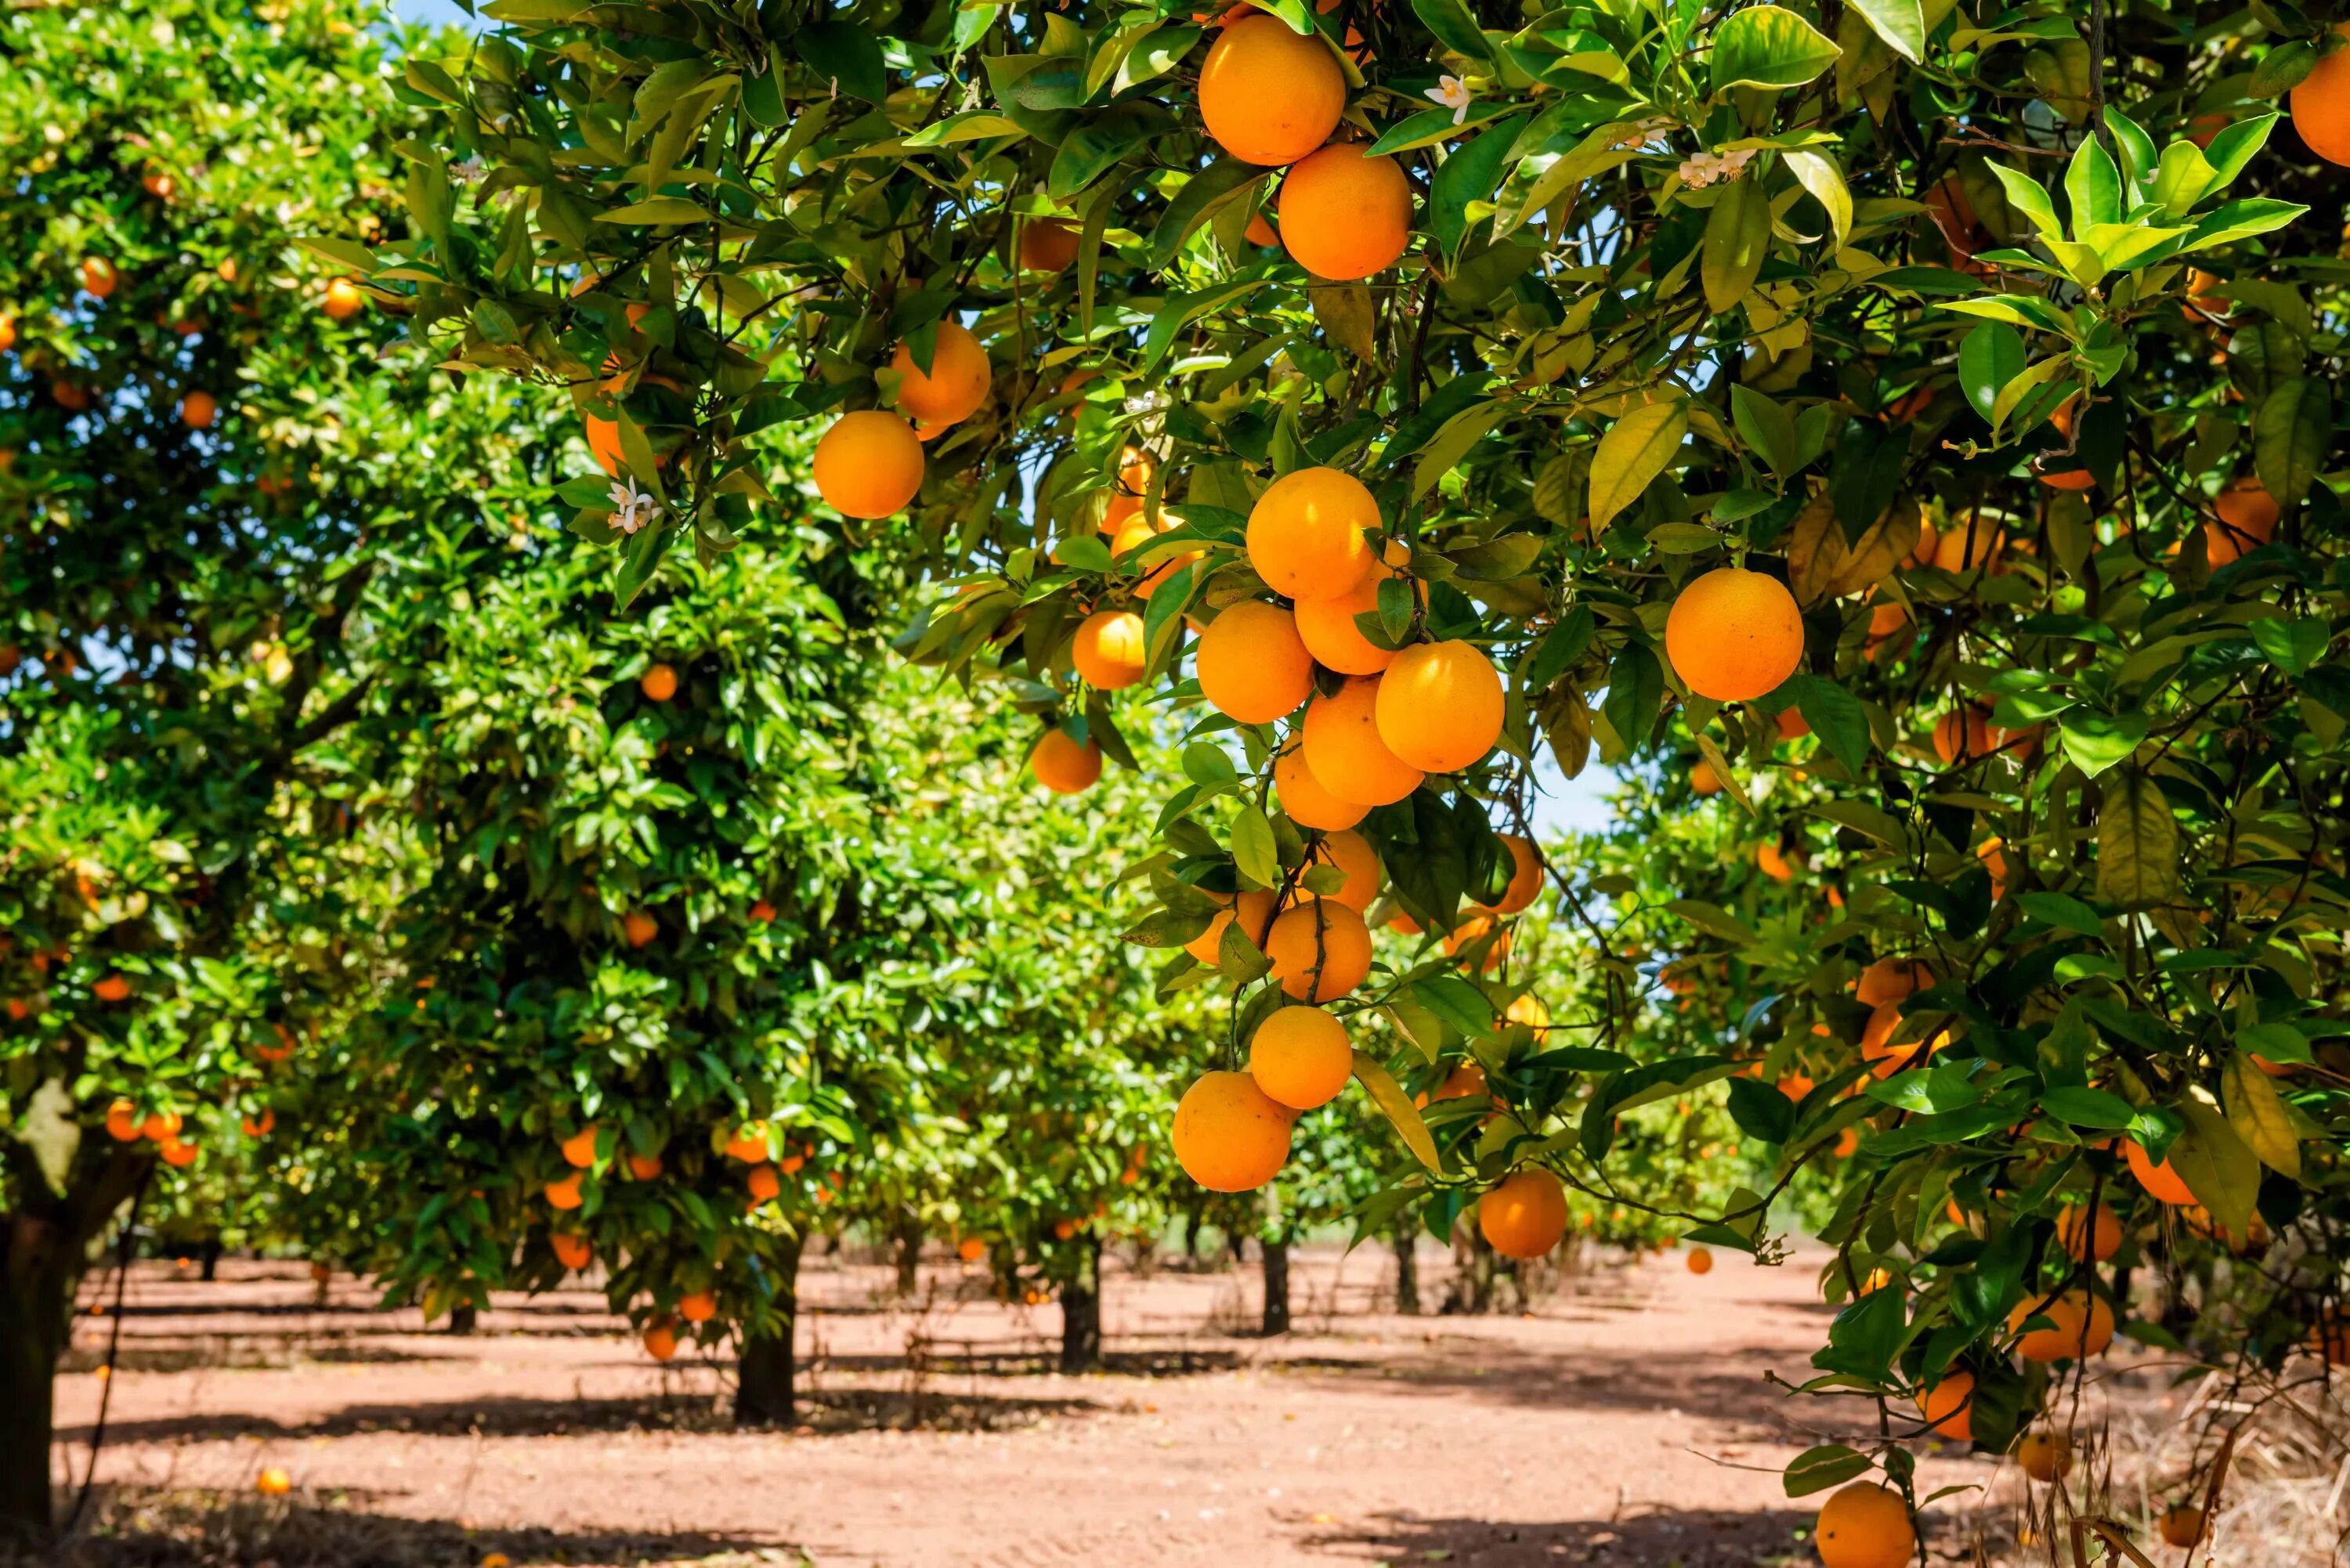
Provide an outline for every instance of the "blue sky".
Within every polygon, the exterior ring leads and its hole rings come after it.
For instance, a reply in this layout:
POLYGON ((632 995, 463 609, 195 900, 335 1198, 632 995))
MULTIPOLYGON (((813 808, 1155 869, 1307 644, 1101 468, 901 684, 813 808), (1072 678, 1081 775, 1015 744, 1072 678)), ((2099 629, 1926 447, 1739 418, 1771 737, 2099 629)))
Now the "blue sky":
POLYGON ((393 0, 393 9, 402 19, 429 23, 442 23, 471 26, 476 24, 453 0, 393 0))

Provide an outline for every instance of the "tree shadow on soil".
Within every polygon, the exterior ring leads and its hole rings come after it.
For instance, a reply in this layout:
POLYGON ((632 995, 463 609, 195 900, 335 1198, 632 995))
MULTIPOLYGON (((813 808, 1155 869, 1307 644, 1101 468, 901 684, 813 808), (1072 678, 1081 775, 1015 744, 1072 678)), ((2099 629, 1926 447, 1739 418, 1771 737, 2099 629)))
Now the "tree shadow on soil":
POLYGON ((1367 1552, 1390 1562, 1447 1562, 1483 1568, 1558 1568, 1562 1564, 1606 1564, 1609 1568, 1762 1568, 1781 1563, 1812 1565, 1814 1561, 1795 1532, 1809 1530, 1812 1514, 1787 1511, 1741 1511, 1692 1510, 1650 1511, 1615 1521, 1513 1522, 1451 1518, 1381 1517, 1362 1529, 1314 1531, 1302 1542, 1307 1549, 1356 1558, 1367 1552))
MULTIPOLYGON (((59 1568, 241 1568, 269 1563, 277 1568, 431 1568, 478 1563, 495 1551, 517 1564, 576 1563, 626 1563, 806 1562, 799 1551, 770 1540, 717 1533, 486 1528, 475 1531, 444 1520, 416 1520, 367 1510, 374 1493, 343 1493, 332 1504, 299 1498, 273 1503, 206 1491, 100 1487, 80 1529, 48 1560, 59 1568)), ((59 1497, 60 1518, 72 1506, 70 1496, 59 1497)))

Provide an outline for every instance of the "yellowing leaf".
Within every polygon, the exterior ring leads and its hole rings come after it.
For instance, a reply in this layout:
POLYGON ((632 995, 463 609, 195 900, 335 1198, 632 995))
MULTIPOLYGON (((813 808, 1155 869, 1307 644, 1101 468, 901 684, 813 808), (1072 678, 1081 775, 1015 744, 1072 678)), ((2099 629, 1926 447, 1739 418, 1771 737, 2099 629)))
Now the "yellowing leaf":
POLYGON ((1439 1168, 1439 1158, 1435 1145, 1419 1113, 1386 1068, 1375 1058, 1358 1050, 1353 1054, 1354 1075, 1361 1082, 1418 1160, 1431 1172, 1439 1168))
POLYGON ((2299 1179, 2302 1165, 2298 1142, 2288 1107, 2270 1079, 2241 1049, 2230 1054, 2223 1072, 2222 1096, 2229 1121, 2260 1161, 2289 1179, 2299 1179))
POLYGON ((1602 437, 1594 453, 1590 472, 1588 507, 1592 531, 1596 535, 1624 509, 1637 501, 1679 452, 1688 431, 1688 415, 1683 402, 1677 393, 1627 411, 1602 437))

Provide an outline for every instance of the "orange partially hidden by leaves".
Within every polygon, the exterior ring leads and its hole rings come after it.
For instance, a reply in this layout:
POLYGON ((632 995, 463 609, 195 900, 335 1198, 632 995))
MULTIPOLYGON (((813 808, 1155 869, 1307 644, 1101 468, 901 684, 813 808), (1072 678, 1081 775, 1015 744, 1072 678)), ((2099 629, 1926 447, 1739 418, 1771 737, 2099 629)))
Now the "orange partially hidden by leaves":
POLYGON ((164 1141, 160 1147, 159 1152, 165 1163, 175 1168, 184 1168, 195 1162, 200 1153, 198 1146, 193 1142, 174 1137, 164 1141))
POLYGON ((1814 1538, 1825 1568, 1905 1568, 1918 1549, 1915 1527, 1902 1495, 1889 1487, 1860 1480, 1848 1484, 1832 1494, 1816 1517, 1814 1538))
POLYGON ((118 973, 109 973, 92 984, 92 993, 99 1002, 117 1003, 126 1001, 131 993, 131 985, 127 978, 118 973))
POLYGON ((1692 792, 1701 797, 1721 794, 1724 786, 1719 775, 1709 762, 1700 759, 1691 767, 1689 777, 1692 792))
POLYGON ((1245 600, 1224 608, 1201 635, 1195 655, 1196 672, 1203 697, 1219 711, 1243 723, 1266 723, 1294 711, 1311 694, 1313 661, 1292 612, 1261 600, 1245 600))
POLYGON ((2044 1363, 2064 1359, 2083 1359, 2101 1354, 2110 1344, 2116 1329, 2112 1308, 2100 1297, 2077 1290, 2045 1299, 2026 1298, 2012 1311, 2008 1323, 2010 1333, 2022 1333, 2015 1348, 2027 1360, 2044 1363), (2022 1324, 2033 1316, 2046 1317, 2051 1326, 2022 1332, 2022 1324))
POLYGON ((1076 257, 1080 233, 1068 223, 1052 219, 1036 219, 1023 224, 1020 234, 1019 260, 1022 269, 1056 274, 1066 269, 1076 257))
POLYGON ((251 1048, 257 1058, 267 1063, 281 1063, 291 1059, 296 1050, 296 1042, 293 1032, 281 1023, 271 1024, 271 1030, 276 1041, 275 1045, 256 1040, 251 1048))
POLYGON ((1274 772, 1275 796, 1283 810, 1300 826, 1330 831, 1350 828, 1367 815, 1369 806, 1341 799, 1324 787, 1308 767, 1302 744, 1293 744, 1275 756, 1274 772))
POLYGON ((656 1321, 644 1331, 641 1342, 646 1352, 658 1362, 669 1362, 678 1350, 678 1337, 672 1326, 664 1319, 656 1321))
POLYGON ((1293 892, 1292 902, 1325 896, 1358 912, 1366 912, 1379 892, 1384 870, 1377 852, 1362 836, 1348 829, 1329 833, 1310 850, 1305 869, 1308 873, 1324 867, 1336 869, 1344 878, 1336 889, 1326 894, 1318 894, 1302 885, 1293 892))
POLYGON ((584 1201, 581 1189, 584 1173, 577 1171, 559 1181, 547 1183, 544 1188, 544 1195, 550 1207, 559 1210, 570 1210, 579 1209, 584 1201))
POLYGON ((2278 504, 2256 478, 2247 476, 2230 481, 2214 501, 2221 523, 2205 527, 2206 560, 2214 568, 2232 563, 2250 551, 2271 541, 2282 513, 2278 504))
POLYGON ((2038 476, 2042 483, 2054 489, 2070 492, 2085 492, 2095 485, 2094 476, 2085 468, 2040 472, 2038 476))
POLYGON ((2165 1511, 2158 1521, 2158 1532, 2165 1544, 2180 1548, 2191 1548, 2199 1542, 2204 1533, 2206 1515, 2203 1509, 2189 1503, 2178 1503, 2165 1511))
POLYGON ((14 348, 17 336, 17 317, 14 313, 0 312, 0 352, 5 352, 14 348))
POLYGON ((1291 1006, 1279 1009, 1261 1023, 1250 1042, 1249 1072, 1268 1097, 1295 1110, 1311 1110, 1334 1099, 1344 1088, 1353 1071, 1353 1050, 1343 1024, 1326 1012, 1313 1006, 1291 1006))
POLYGON ((200 389, 188 392, 182 400, 181 416, 183 423, 192 430, 208 430, 217 419, 218 406, 216 399, 207 391, 200 389))
POLYGON ((1252 215, 1244 231, 1244 237, 1250 244, 1264 247, 1279 245, 1279 236, 1263 212, 1252 215))
POLYGON ((2337 49, 2322 57, 2305 77, 2291 89, 2289 99, 2294 129, 2312 151, 2334 164, 2350 166, 2350 51, 2337 49))
POLYGON ((555 1232, 550 1237, 550 1246, 558 1262, 567 1270, 577 1272, 587 1268, 592 1260, 592 1248, 584 1237, 564 1232, 555 1232))
POLYGON ((1258 14, 1241 17, 1224 28, 1204 59, 1198 85, 1198 104, 1208 133, 1227 152, 1248 164, 1274 165, 1291 163, 1320 149, 1336 129, 1346 106, 1346 77, 1336 57, 1317 36, 1300 35, 1277 17, 1258 14))
POLYGON ((1329 467, 1297 469, 1274 482, 1253 504, 1245 534, 1249 563, 1273 589, 1295 599, 1335 597, 1351 591, 1371 570, 1375 560, 1366 532, 1380 526, 1380 513, 1369 490, 1351 475, 1329 467))
POLYGON ((118 1142, 129 1143, 137 1141, 141 1135, 132 1102, 126 1098, 118 1098, 109 1106, 105 1123, 109 1135, 118 1142))
POLYGON ((977 1237, 966 1237, 958 1243, 958 1255, 964 1262, 978 1262, 984 1259, 987 1250, 985 1241, 977 1237))
POLYGON ((1503 834, 1496 836, 1510 856, 1511 877, 1502 896, 1493 904, 1474 907, 1502 915, 1514 915, 1530 907, 1541 894, 1544 881, 1544 869, 1539 852, 1532 842, 1520 835, 1503 834))
POLYGON ((716 1314, 717 1305, 713 1293, 702 1291, 688 1293, 681 1297, 678 1305, 679 1314, 688 1322, 698 1324, 709 1321, 716 1314))
POLYGON ((985 403, 992 382, 992 366, 981 342, 962 325, 950 320, 940 322, 928 373, 919 369, 910 346, 900 343, 893 357, 890 368, 900 375, 898 405, 901 412, 918 422, 951 424, 968 418, 985 403))
POLYGON ((864 519, 888 517, 905 508, 920 492, 925 463, 920 441, 906 421, 884 410, 868 410, 843 414, 818 441, 813 459, 814 480, 824 501, 844 515, 864 519))
MULTIPOLYGON (((1456 957, 1465 949, 1486 940, 1500 925, 1498 917, 1492 915, 1476 915, 1461 922, 1443 940, 1442 948, 1447 957, 1456 957)), ((1485 948, 1478 965, 1480 972, 1491 973, 1506 960, 1511 948, 1511 936, 1505 929, 1485 948)))
POLYGON ((1932 746, 1937 756, 1946 766, 1987 758, 1995 749, 1987 720, 1981 711, 1970 707, 1948 711, 1937 721, 1932 732, 1932 746))
POLYGON ((1503 683, 1487 655, 1468 641, 1455 639, 1415 645, 1400 650, 1378 683, 1375 716, 1379 737, 1399 761, 1424 773, 1453 773, 1471 766, 1491 751, 1502 730, 1505 702, 1503 683))
POLYGON ((1276 913, 1274 891, 1268 889, 1248 889, 1238 892, 1232 908, 1218 912, 1201 935, 1187 944, 1185 950, 1201 962, 1212 965, 1217 962, 1225 929, 1237 919, 1242 931, 1262 952, 1276 913))
POLYGON ((96 298, 104 299, 111 296, 119 284, 119 273, 113 263, 104 257, 91 256, 84 259, 80 265, 80 275, 83 288, 96 298))
POLYGON ((2014 1452, 2020 1467, 2033 1480, 2044 1483, 2052 1482, 2069 1473, 2073 1458, 2071 1442, 2064 1435, 2043 1431, 2034 1431, 2025 1435, 2017 1444, 2014 1452))
POLYGON ((1902 999, 1935 982, 1931 969, 1920 961, 1887 957, 1872 962, 1859 976, 1856 990, 1856 1001, 1872 1008, 1902 999))
POLYGON ((1193 1181, 1213 1191, 1236 1192, 1257 1189, 1276 1174, 1288 1157, 1293 1113, 1267 1096, 1248 1073, 1217 1071, 1201 1075, 1183 1095, 1172 1122, 1171 1141, 1178 1161, 1193 1181))
POLYGON ((631 910, 623 917, 623 934, 629 945, 633 949, 640 949, 650 943, 658 934, 659 928, 655 919, 647 912, 640 910, 631 910))
POLYGON ((1702 1246, 1691 1248, 1687 1260, 1687 1266, 1691 1274, 1703 1275, 1709 1273, 1712 1267, 1712 1258, 1709 1250, 1702 1246))
POLYGON ((1380 686, 1386 677, 1349 678, 1335 695, 1315 694, 1308 702, 1302 729, 1304 757, 1316 782, 1336 797, 1365 805, 1381 805, 1404 799, 1419 787, 1424 774, 1396 755, 1386 742, 1377 718, 1380 686))
POLYGON ((597 1159, 598 1127, 591 1123, 560 1143, 560 1149, 567 1162, 576 1168, 586 1168, 593 1167, 597 1159))
POLYGON ((1564 1189, 1557 1177, 1544 1168, 1531 1168, 1515 1171, 1481 1197, 1478 1206, 1478 1226, 1486 1241, 1503 1255, 1522 1262, 1544 1257, 1558 1244, 1567 1226, 1567 1210, 1564 1189))
POLYGON ((2176 1206, 2192 1206, 2198 1202, 2197 1196, 2173 1168, 2168 1157, 2158 1166, 2137 1141, 2130 1140, 2124 1144, 2124 1152, 2129 1168, 2147 1193, 2162 1203, 2176 1206))
POLYGON ((1941 1380, 1925 1392, 1918 1400, 1919 1408, 1931 1431, 1944 1438, 1961 1442, 1971 1440, 1971 1398, 1976 1384, 1973 1375, 1961 1369, 1946 1372, 1941 1380))
POLYGON ((1694 694, 1718 701, 1745 701, 1774 691, 1795 672, 1804 650, 1804 636, 1800 611, 1787 585, 1769 576, 1735 567, 1720 567, 1692 581, 1677 595, 1667 619, 1666 648, 1675 671, 1694 694))
POLYGON ((256 1479, 255 1489, 261 1495, 273 1497, 286 1496, 291 1490, 291 1480, 287 1471, 278 1466, 263 1469, 256 1479))
POLYGON ((1798 708, 1792 705, 1776 715, 1776 728, 1780 740, 1793 740, 1812 734, 1812 729, 1798 708))
MULTIPOLYGON (((1995 560, 2004 546, 2004 533, 1994 525, 1970 515, 1967 523, 1952 527, 1940 534, 1936 545, 1933 563, 1939 569, 1956 574, 1982 566, 1995 560)), ((1877 626, 1872 620, 1872 636, 1877 633, 1877 626)))
POLYGON ((1118 690, 1140 680, 1146 670, 1145 627, 1141 618, 1131 611, 1104 609, 1090 615, 1077 628, 1071 652, 1077 673, 1097 690, 1118 690))
POLYGON ((2094 1260, 2101 1262, 2111 1259, 2120 1248, 2124 1234, 2119 1218, 2110 1207, 2101 1202, 2092 1211, 2081 1206, 2067 1208, 2057 1217, 2056 1236, 2067 1255, 2081 1262, 2086 1250, 2094 1252, 2094 1260))
POLYGON ((1056 794, 1076 794, 1094 785, 1102 772, 1102 753, 1098 742, 1090 739, 1080 744, 1063 730, 1055 727, 1045 732, 1030 755, 1031 769, 1037 780, 1056 794))
POLYGON ((348 320, 365 307, 366 296, 347 278, 337 277, 328 281, 323 291, 321 307, 329 319, 338 322, 348 320))
POLYGON ((663 1163, 659 1155, 630 1153, 625 1157, 625 1162, 631 1177, 639 1180, 650 1180, 662 1174, 663 1163))
POLYGON ((159 1143, 166 1142, 177 1136, 184 1124, 181 1113, 167 1110, 151 1114, 142 1122, 140 1127, 141 1134, 146 1139, 159 1143))
POLYGON ((765 1126, 753 1126, 737 1129, 724 1145, 724 1152, 731 1158, 746 1164, 764 1161, 770 1151, 768 1133, 765 1126))
POLYGON ((780 1175, 775 1165, 762 1163, 752 1168, 745 1175, 746 1189, 754 1205, 773 1200, 779 1196, 781 1190, 780 1175))
POLYGON ((1794 868, 1790 863, 1785 854, 1775 842, 1766 841, 1757 846, 1755 858, 1758 867, 1765 875, 1781 883, 1791 882, 1794 876, 1794 868))
POLYGON ((1351 993, 1367 976, 1372 956, 1368 929, 1360 913, 1331 899, 1315 899, 1284 912, 1275 919, 1263 950, 1273 963, 1272 975, 1291 999, 1318 1003, 1333 1001, 1351 993))
POLYGON ((1361 143, 1333 143, 1294 165, 1283 180, 1277 202, 1281 239, 1290 256, 1313 275, 1336 282, 1368 278, 1396 263, 1409 246, 1412 198, 1411 184, 1395 158, 1371 155, 1361 143))
POLYGON ((1323 597, 1298 599, 1295 612, 1297 634, 1315 662, 1341 674, 1362 675, 1376 674, 1387 669, 1398 656, 1395 650, 1380 648, 1365 637, 1356 620, 1357 615, 1377 613, 1379 585, 1389 574, 1375 570, 1343 593, 1323 597))

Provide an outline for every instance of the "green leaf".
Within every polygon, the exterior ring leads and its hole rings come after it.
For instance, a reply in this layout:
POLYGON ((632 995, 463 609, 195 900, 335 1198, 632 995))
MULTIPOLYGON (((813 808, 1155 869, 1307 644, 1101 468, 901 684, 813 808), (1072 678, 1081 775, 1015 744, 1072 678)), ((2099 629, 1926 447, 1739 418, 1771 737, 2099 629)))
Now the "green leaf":
POLYGON ((660 224, 696 224, 711 223, 713 214, 700 205, 684 198, 663 196, 625 205, 598 213, 595 220, 599 223, 656 225, 660 224))
POLYGON ((1588 508, 1592 531, 1600 534, 1619 513, 1638 500, 1679 453, 1689 429, 1687 408, 1681 397, 1672 395, 1628 410, 1609 428, 1598 443, 1592 459, 1588 508))
POLYGON ((2088 241, 2093 226, 2120 223, 2125 208, 2119 171, 2102 142, 2092 137, 2082 143, 2068 164, 2064 182, 2071 211, 2071 233, 2075 241, 2088 241))
POLYGON ((2060 1085, 2043 1089, 2039 1100, 2040 1106, 2052 1116, 2069 1126, 2104 1131, 2128 1127, 2135 1114, 2128 1103, 2108 1091, 2080 1085, 2060 1085))
POLYGON ((2147 737, 2151 724, 2146 713, 2137 712, 2116 717, 2084 709, 2072 709, 2064 713, 2059 722, 2063 746, 2066 756, 2089 777, 2095 778, 2131 756, 2147 737))
POLYGON ((2199 221, 2178 244, 2178 254, 2217 248, 2241 239, 2285 229, 2308 213, 2307 206, 2264 198, 2252 198, 2228 203, 2199 221))
POLYGON ((1832 679, 1804 674, 1789 683, 1796 688, 1795 704, 1801 716, 1821 740, 1824 747, 1856 778, 1866 763, 1873 742, 1865 707, 1858 699, 1832 679))
POLYGON ((1358 1050, 1353 1053, 1353 1071, 1409 1150, 1424 1168, 1433 1172, 1440 1168, 1440 1158, 1433 1140, 1419 1113, 1381 1062, 1358 1050))
POLYGON ((1439 1060, 1442 1045, 1443 1025, 1439 1017, 1407 992, 1399 992, 1386 1003, 1385 1011, 1405 1038, 1419 1050, 1429 1065, 1434 1065, 1439 1060))
POLYGON ((1147 101, 1117 104, 1091 117, 1066 136, 1047 175, 1047 193, 1058 201, 1071 197, 1091 183, 1166 127, 1168 118, 1162 109, 1147 101))
POLYGON ((2012 327, 2003 322, 1989 321, 1971 329, 1960 344, 1959 358, 1960 383, 1969 401, 1986 421, 1992 419, 2000 392, 2025 369, 2026 354, 2022 340, 2012 327))
POLYGON ((1411 495, 1416 500, 1429 492, 1512 410, 1508 402, 1496 399, 1465 409, 1448 421, 1429 441, 1414 469, 1411 495))
POLYGON ((2180 883, 2178 829, 2168 801, 2149 777, 2132 770, 2106 784, 2098 813, 2096 888, 2100 898, 2126 910, 2145 909, 2176 898, 2180 883))
POLYGON ((1847 243, 1853 219, 1853 204, 1848 186, 1836 162, 1825 152, 1805 149, 1783 151, 1779 159, 1818 202, 1830 218, 1834 245, 1840 252, 1847 243))
POLYGON ((2252 622, 2250 629, 2256 643, 2274 666, 2288 676, 2302 676, 2323 657, 2332 639, 2329 626, 2321 620, 2273 618, 2252 622))
POLYGON ((2167 1156, 2170 1165, 2212 1217, 2234 1237, 2247 1237, 2260 1182, 2260 1161, 2220 1110, 2190 1096, 2178 1102, 2174 1108, 2188 1126, 2172 1144, 2167 1156))
POLYGON ((2055 213, 2053 202, 2045 189, 2021 172, 2000 164, 1989 164, 1989 168, 2001 185, 2010 204, 2027 216, 2043 241, 2057 242, 2064 238, 2064 231, 2055 213))
POLYGON ((2235 1042, 2239 1048, 2275 1065, 2311 1064, 2312 1056, 2307 1038, 2291 1024, 2280 1023, 2249 1024, 2236 1032, 2235 1042))
POLYGON ((2244 91, 2250 97, 2267 99, 2281 97, 2307 78, 2319 60, 2315 48, 2305 39, 2293 38, 2281 41, 2269 49, 2254 69, 2244 91))
POLYGON ((1785 1494, 1790 1498, 1800 1498, 1837 1488, 1869 1472, 1874 1467, 1867 1456, 1843 1445, 1830 1444, 1813 1447, 1789 1462, 1782 1478, 1785 1494))
POLYGON ((1475 60, 1491 64, 1495 58, 1491 44, 1462 0, 1412 0, 1412 11, 1444 47, 1475 60))
POLYGON ((1835 62, 1841 53, 1836 45, 1794 11, 1766 4, 1734 12, 1716 29, 1711 62, 1711 86, 1716 96, 1736 86, 1784 89, 1805 86, 1835 62))
POLYGON ((1717 315, 1728 312, 1744 299, 1765 259, 1771 236, 1771 206, 1759 180, 1739 180, 1722 187, 1710 213, 1702 242, 1701 277, 1708 307, 1717 315))
POLYGON ((790 43, 799 56, 831 88, 878 106, 888 98, 887 67, 880 43, 870 32, 854 23, 837 19, 795 26, 790 31, 790 43))
POLYGON ((1118 76, 1118 88, 1121 91, 1157 77, 1174 67, 1199 40, 1204 31, 1197 26, 1183 24, 1161 24, 1137 40, 1120 66, 1118 76))
POLYGON ((2330 392, 2321 379, 2295 376, 2277 382, 2262 401, 2254 417, 2253 443, 2256 471, 2262 483, 2288 514, 2299 505, 2330 455, 2334 431, 2330 392))
POLYGON ((1913 63, 1921 63, 1929 29, 1920 0, 1855 0, 1854 6, 1875 32, 1894 52, 1913 63))
POLYGON ((2230 1054, 2223 1069, 2221 1096, 2229 1122, 2260 1162, 2292 1180, 2301 1179, 2302 1163, 2298 1140, 2288 1108, 2267 1075, 2250 1060, 2249 1054, 2241 1049, 2230 1054))
POLYGON ((1468 230, 1467 209, 1471 202, 1489 202, 1498 188, 1508 154, 1530 117, 1520 114, 1493 125, 1446 159, 1437 171, 1430 192, 1428 224, 1447 256, 1458 254, 1468 230))
POLYGON ((1263 810, 1253 803, 1242 807, 1233 823, 1231 846, 1236 866, 1242 877, 1255 887, 1270 888, 1279 888, 1284 878, 1273 827, 1263 810))
POLYGON ((1464 1035, 1479 1038, 1493 1034, 1495 1024, 1492 1005, 1477 987, 1458 975, 1438 975, 1414 983, 1409 993, 1421 1005, 1464 1035))
POLYGON ((1168 268, 1191 234, 1209 220, 1216 207, 1232 194, 1263 177, 1264 170, 1234 158, 1221 157, 1191 177, 1170 201, 1151 234, 1149 266, 1155 272, 1168 268))
POLYGON ((2103 936, 2103 920, 2090 906, 2067 894, 2049 891, 2032 891, 2018 894, 2018 901, 2026 914, 2051 926, 2095 938, 2103 936))
POLYGON ((1795 1105, 1773 1085, 1745 1077, 1732 1077, 1728 1084, 1728 1110, 1734 1123, 1748 1136, 1773 1145, 1786 1143, 1794 1127, 1795 1105))
POLYGON ((1667 910, 1701 930, 1742 947, 1754 945, 1761 940, 1759 934, 1746 922, 1713 903, 1697 899, 1683 898, 1670 901, 1665 905, 1667 910))

